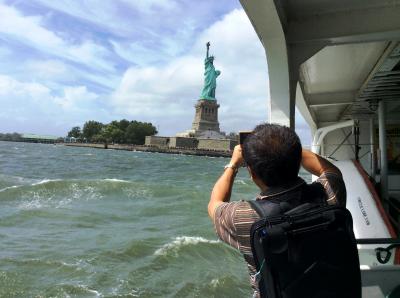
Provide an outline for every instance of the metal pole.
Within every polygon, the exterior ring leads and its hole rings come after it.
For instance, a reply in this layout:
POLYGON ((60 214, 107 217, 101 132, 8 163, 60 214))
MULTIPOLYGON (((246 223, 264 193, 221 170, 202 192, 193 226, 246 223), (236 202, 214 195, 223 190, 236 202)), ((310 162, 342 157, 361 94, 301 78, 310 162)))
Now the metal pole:
POLYGON ((354 134, 355 152, 355 158, 358 162, 359 160, 359 152, 360 148, 359 143, 359 133, 360 135, 359 126, 359 120, 355 121, 355 124, 353 128, 354 134))
POLYGON ((371 165, 370 166, 370 171, 371 169, 370 176, 374 179, 375 179, 376 169, 375 147, 375 139, 374 122, 374 118, 373 115, 370 119, 370 161, 371 165))
POLYGON ((379 142, 381 167, 380 172, 381 196, 383 200, 385 207, 387 207, 388 197, 388 170, 387 153, 386 134, 385 103, 382 99, 379 103, 378 111, 379 133, 379 142))

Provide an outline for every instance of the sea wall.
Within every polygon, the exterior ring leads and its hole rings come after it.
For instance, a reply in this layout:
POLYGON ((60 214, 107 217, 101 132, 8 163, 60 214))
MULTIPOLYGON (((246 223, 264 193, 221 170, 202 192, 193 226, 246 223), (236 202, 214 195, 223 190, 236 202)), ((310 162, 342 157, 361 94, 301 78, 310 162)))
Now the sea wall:
POLYGON ((185 137, 172 137, 170 138, 169 147, 174 148, 183 148, 192 149, 197 148, 198 142, 199 141, 195 138, 185 137))
POLYGON ((237 142, 229 139, 199 139, 198 147, 196 148, 200 149, 204 149, 213 148, 216 150, 226 151, 230 151, 233 150, 234 146, 237 145, 237 142))
POLYGON ((145 145, 148 146, 149 146, 168 147, 170 139, 169 137, 153 136, 146 136, 145 139, 145 145))
POLYGON ((230 157, 232 153, 229 151, 222 151, 214 150, 198 149, 176 148, 169 148, 165 147, 163 148, 154 146, 126 145, 112 144, 108 144, 106 147, 105 144, 83 143, 63 143, 63 145, 73 147, 84 147, 102 149, 108 149, 121 150, 134 151, 153 152, 171 154, 175 154, 194 155, 199 156, 222 157, 230 157))
POLYGON ((150 136, 146 136, 145 143, 146 146, 164 148, 170 148, 189 149, 189 150, 196 149, 201 150, 224 151, 232 151, 234 147, 239 142, 229 139, 219 139, 205 138, 183 137, 170 137, 150 136))

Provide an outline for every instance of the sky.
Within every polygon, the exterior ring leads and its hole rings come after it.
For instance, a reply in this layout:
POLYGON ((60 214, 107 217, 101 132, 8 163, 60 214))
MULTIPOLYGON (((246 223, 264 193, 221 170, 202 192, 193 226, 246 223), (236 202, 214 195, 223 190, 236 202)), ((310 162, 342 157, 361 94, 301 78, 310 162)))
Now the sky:
MULTIPOLYGON (((214 66, 223 73, 217 79, 216 97, 220 106, 219 113, 220 129, 228 133, 251 129, 258 123, 267 121, 269 94, 267 62, 264 49, 239 2, 234 0, 205 0, 199 1, 185 0, 31 0, 0 0, 0 132, 12 132, 46 134, 64 136, 74 126, 82 126, 88 119, 103 122, 124 119, 151 122, 157 127, 160 135, 170 135, 190 129, 194 115, 194 106, 200 95, 203 82, 204 61, 207 40, 211 42, 210 53, 215 56, 214 66)), ((297 122, 297 130, 304 142, 309 142, 309 131, 302 117, 297 122)))

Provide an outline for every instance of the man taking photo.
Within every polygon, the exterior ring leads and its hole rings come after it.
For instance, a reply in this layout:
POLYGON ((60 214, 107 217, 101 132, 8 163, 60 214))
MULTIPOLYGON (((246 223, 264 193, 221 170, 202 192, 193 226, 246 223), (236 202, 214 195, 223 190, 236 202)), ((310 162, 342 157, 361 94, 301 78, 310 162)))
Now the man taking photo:
POLYGON ((212 220, 219 238, 242 253, 248 266, 251 285, 254 291, 254 297, 259 297, 259 291, 255 276, 256 268, 250 242, 250 230, 253 223, 260 219, 260 217, 249 202, 244 200, 230 202, 232 188, 236 174, 241 166, 246 165, 253 182, 259 187, 260 193, 255 200, 273 200, 277 202, 287 200, 293 193, 304 192, 308 194, 304 198, 313 202, 317 199, 335 205, 346 206, 346 191, 340 170, 327 160, 309 151, 302 148, 299 138, 295 132, 287 127, 274 124, 260 124, 254 130, 245 140, 242 145, 237 145, 234 149, 230 163, 226 165, 224 171, 215 184, 213 188, 208 206, 208 213, 212 220), (317 180, 308 186, 305 181, 298 176, 300 166, 312 174, 318 176, 317 180))

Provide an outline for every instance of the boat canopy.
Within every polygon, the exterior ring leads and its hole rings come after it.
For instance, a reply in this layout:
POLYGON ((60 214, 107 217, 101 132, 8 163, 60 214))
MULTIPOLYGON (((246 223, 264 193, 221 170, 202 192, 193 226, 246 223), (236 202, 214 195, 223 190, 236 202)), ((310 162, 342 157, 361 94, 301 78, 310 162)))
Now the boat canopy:
POLYGON ((295 104, 313 131, 330 123, 352 119, 363 120, 372 116, 376 113, 379 101, 384 100, 386 104, 386 121, 400 114, 400 0, 339 0, 335 1, 321 0, 304 0, 300 1, 278 0, 253 1, 249 0, 240 0, 266 51, 269 71, 271 100, 270 121, 295 127, 295 104))

